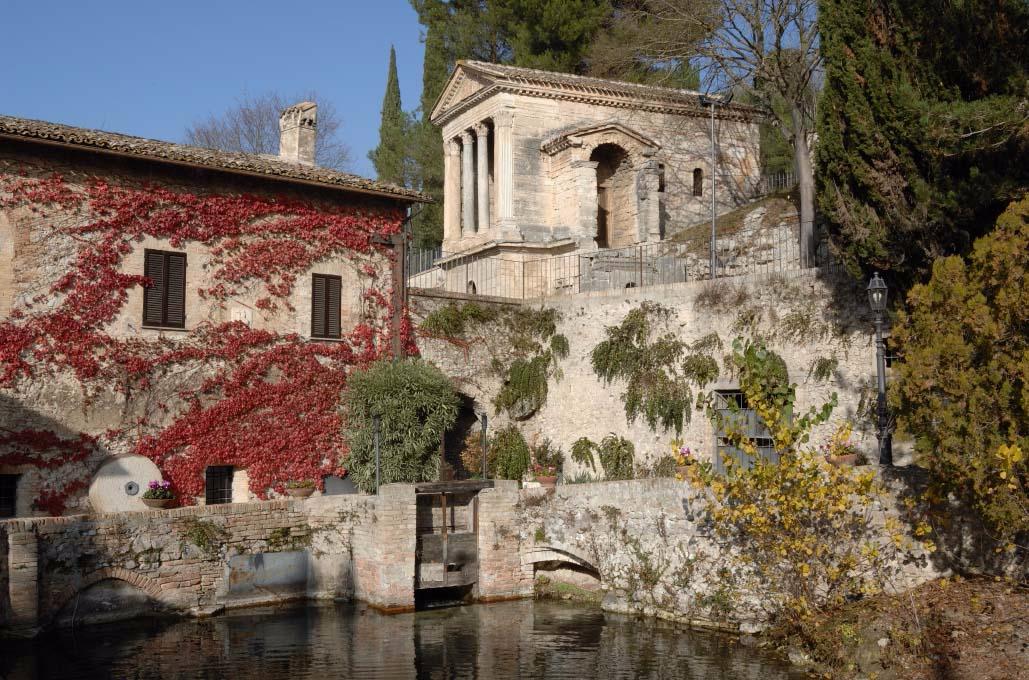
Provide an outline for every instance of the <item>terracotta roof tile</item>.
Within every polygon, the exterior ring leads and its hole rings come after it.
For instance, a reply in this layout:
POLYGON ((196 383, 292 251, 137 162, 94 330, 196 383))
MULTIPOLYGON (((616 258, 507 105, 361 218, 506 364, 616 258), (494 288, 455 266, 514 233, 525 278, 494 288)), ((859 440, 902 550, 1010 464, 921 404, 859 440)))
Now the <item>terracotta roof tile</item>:
POLYGON ((62 143, 67 145, 140 157, 157 161, 179 163, 251 175, 260 175, 321 185, 332 188, 382 196, 414 202, 431 202, 430 198, 416 191, 329 169, 286 162, 270 156, 222 151, 46 122, 0 115, 0 137, 5 136, 62 143))

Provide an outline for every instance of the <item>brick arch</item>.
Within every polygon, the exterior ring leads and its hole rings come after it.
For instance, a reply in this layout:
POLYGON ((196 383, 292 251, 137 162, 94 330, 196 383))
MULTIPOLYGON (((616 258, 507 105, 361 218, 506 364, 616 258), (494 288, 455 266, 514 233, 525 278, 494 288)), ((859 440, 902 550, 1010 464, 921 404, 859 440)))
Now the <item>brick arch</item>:
POLYGON ((599 569, 586 559, 575 553, 563 548, 546 545, 537 545, 522 554, 521 562, 524 567, 544 562, 565 562, 582 569, 599 579, 600 575, 599 569))
POLYGON ((53 600, 55 604, 47 614, 47 619, 51 620, 80 593, 90 587, 104 580, 118 580, 131 584, 162 604, 174 608, 180 608, 182 604, 181 598, 182 592, 178 589, 162 589, 158 581, 148 576, 119 567, 110 567, 96 570, 83 577, 80 581, 67 587, 53 600))

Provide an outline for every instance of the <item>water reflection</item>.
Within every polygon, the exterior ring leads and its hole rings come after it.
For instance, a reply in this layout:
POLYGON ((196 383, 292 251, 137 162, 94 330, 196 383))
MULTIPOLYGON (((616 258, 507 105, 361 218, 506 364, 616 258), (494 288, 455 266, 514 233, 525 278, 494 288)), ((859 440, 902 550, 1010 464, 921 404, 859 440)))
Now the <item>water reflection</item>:
POLYGON ((333 604, 237 611, 208 620, 140 620, 50 634, 33 641, 0 643, 0 678, 13 680, 93 678, 322 678, 590 678, 789 679, 805 677, 757 650, 742 647, 727 638, 609 614, 562 603, 523 601, 423 611, 416 614, 386 616, 359 604, 333 604))

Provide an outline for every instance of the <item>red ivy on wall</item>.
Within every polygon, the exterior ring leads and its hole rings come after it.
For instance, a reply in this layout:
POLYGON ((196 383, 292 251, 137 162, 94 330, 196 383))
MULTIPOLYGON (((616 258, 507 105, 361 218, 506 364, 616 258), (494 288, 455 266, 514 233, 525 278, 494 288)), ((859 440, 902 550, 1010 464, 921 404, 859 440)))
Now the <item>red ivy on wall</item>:
MULTIPOLYGON (((248 470, 251 490, 260 497, 294 479, 319 479, 324 475, 341 473, 346 450, 338 401, 351 367, 375 360, 388 349, 389 290, 380 290, 375 255, 389 257, 389 250, 372 239, 398 232, 404 219, 403 209, 315 205, 290 199, 243 195, 210 195, 173 191, 157 186, 121 186, 97 179, 73 186, 58 175, 34 178, 22 172, 0 174, 0 209, 28 208, 32 228, 48 238, 71 240, 77 245, 59 279, 20 305, 0 325, 0 386, 16 389, 24 382, 59 375, 73 375, 89 399, 114 390, 128 403, 134 420, 104 434, 109 445, 127 447, 154 460, 187 504, 204 490, 204 469, 209 465, 233 465, 248 470), (308 341, 296 335, 253 329, 240 322, 198 324, 189 333, 149 337, 120 334, 112 326, 133 290, 149 284, 145 277, 123 273, 124 259, 147 236, 168 240, 172 248, 183 248, 188 242, 204 244, 211 257, 204 271, 208 286, 191 289, 215 306, 243 293, 257 299, 256 308, 269 315, 293 313, 289 300, 298 277, 316 263, 333 258, 349 258, 365 282, 364 303, 376 312, 341 342, 308 341)), ((56 454, 57 449, 21 446, 20 463, 49 469, 51 460, 73 463, 78 453, 56 454)), ((67 495, 87 483, 77 478, 59 490, 46 489, 36 503, 56 514, 67 495)), ((409 323, 405 318, 402 328, 404 347, 416 353, 409 323)))

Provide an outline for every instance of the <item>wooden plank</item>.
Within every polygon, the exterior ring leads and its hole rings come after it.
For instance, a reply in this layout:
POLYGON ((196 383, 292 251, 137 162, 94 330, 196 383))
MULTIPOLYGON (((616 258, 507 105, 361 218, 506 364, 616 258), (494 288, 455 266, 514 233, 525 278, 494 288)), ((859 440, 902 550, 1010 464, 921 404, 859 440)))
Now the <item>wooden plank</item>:
POLYGON ((494 480, 457 480, 455 481, 433 482, 427 482, 416 484, 416 493, 451 493, 474 492, 487 488, 494 488, 494 480))

